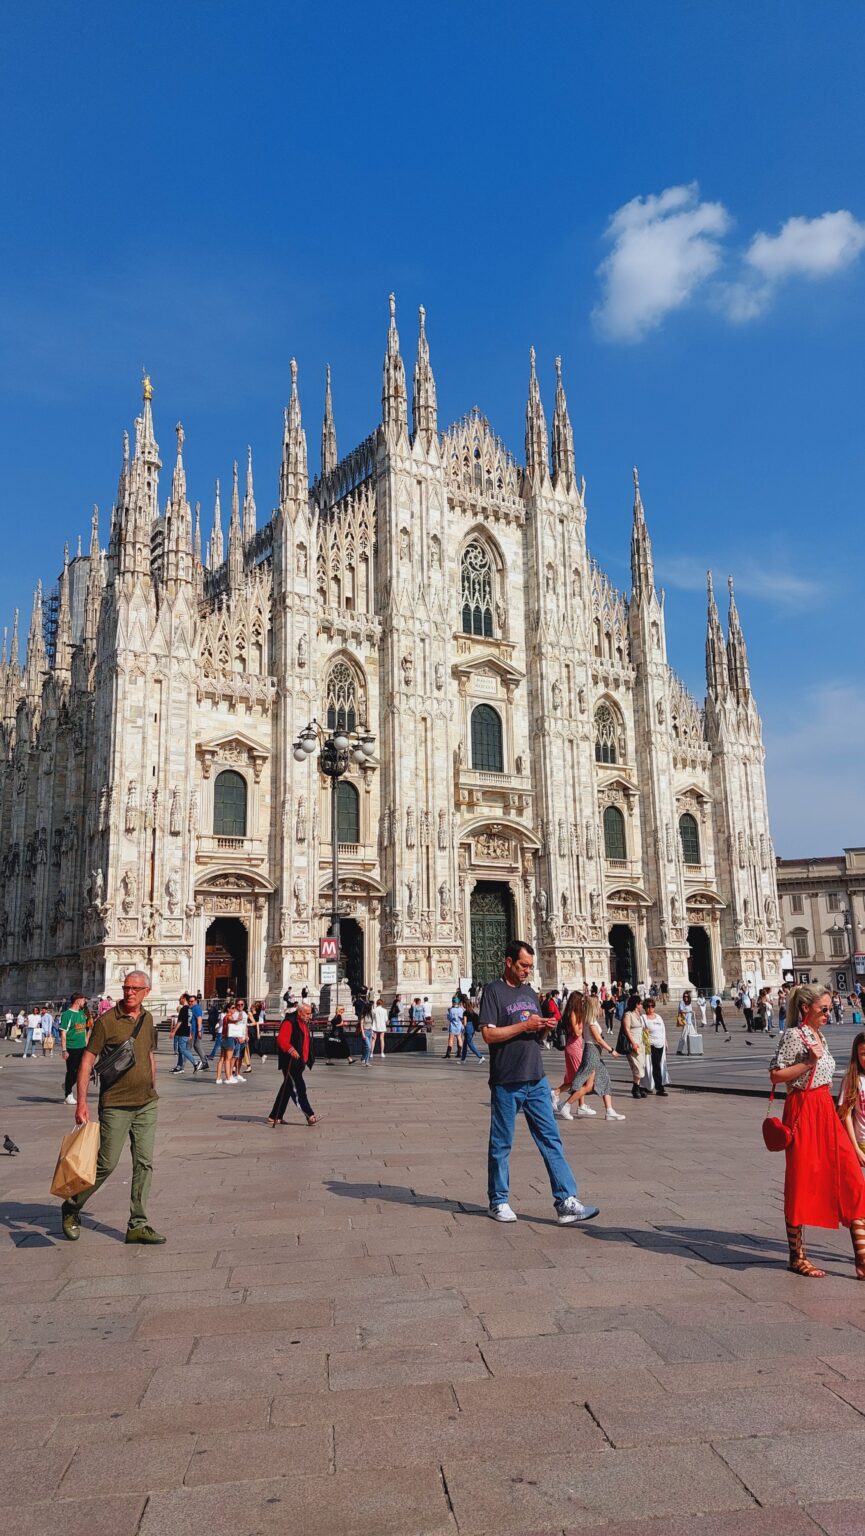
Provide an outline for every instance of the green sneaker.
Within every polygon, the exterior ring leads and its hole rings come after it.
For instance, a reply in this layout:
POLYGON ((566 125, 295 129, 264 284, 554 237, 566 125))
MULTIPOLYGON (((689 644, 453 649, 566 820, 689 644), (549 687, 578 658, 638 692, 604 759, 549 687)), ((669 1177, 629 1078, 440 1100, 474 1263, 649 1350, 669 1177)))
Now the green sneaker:
POLYGON ((166 1240, 165 1236, 159 1234, 149 1225, 127 1228, 125 1243, 140 1243, 152 1245, 164 1244, 166 1240))
POLYGON ((68 1240, 75 1241, 80 1237, 80 1225, 78 1213, 75 1207, 63 1202, 61 1209, 62 1233, 68 1240))

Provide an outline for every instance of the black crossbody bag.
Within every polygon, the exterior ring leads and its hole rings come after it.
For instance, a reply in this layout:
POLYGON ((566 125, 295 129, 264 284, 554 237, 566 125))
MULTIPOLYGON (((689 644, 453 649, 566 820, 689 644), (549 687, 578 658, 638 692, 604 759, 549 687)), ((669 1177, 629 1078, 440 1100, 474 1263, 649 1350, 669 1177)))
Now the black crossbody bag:
POLYGON ((145 1014, 143 1013, 127 1040, 102 1052, 97 1060, 95 1071, 98 1075, 101 1092, 114 1086, 135 1064, 135 1058, 133 1042, 137 1037, 144 1023, 145 1014))

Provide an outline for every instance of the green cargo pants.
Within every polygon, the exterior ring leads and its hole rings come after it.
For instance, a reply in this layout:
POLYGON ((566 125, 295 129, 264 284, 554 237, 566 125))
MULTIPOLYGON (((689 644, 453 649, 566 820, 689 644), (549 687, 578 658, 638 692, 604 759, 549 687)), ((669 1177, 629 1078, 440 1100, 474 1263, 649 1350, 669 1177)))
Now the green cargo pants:
POLYGON ((152 1179, 158 1100, 154 1099, 140 1107, 99 1107, 100 1141, 95 1185, 65 1202, 68 1208, 79 1211, 115 1169, 128 1136, 132 1155, 132 1171, 129 1228, 148 1225, 146 1208, 152 1179))

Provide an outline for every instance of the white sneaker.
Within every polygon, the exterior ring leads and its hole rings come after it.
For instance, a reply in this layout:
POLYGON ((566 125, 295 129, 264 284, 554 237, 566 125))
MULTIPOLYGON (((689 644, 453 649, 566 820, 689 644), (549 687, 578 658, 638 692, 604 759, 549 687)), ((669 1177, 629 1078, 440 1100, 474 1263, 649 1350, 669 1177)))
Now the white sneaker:
POLYGON ((584 1205, 575 1197, 570 1197, 556 1206, 558 1225, 569 1225, 588 1221, 599 1214, 599 1207, 584 1205))
POLYGON ((617 1112, 611 1108, 606 1110, 605 1115, 605 1119, 609 1121, 623 1121, 627 1118, 622 1114, 617 1112))
POLYGON ((494 1220, 507 1223, 514 1222, 518 1219, 515 1213, 507 1203, 495 1205, 490 1205, 488 1212, 489 1216, 494 1220))
POLYGON ((573 1120, 575 1117, 569 1105, 566 1102, 561 1108, 556 1111, 558 1117, 568 1120, 573 1120))
POLYGON ((551 1090, 551 1102, 554 1113, 558 1111, 560 1102, 558 1093, 554 1090, 551 1090))
POLYGON ((223 1086, 225 1082, 225 1079, 215 1078, 215 1086, 223 1086))
POLYGON ((482 1056, 479 1057, 478 1062, 479 1065, 484 1064, 485 1060, 486 1062, 486 1057, 482 1055, 482 1056))
POLYGON ((583 1105, 579 1105, 571 1118, 583 1118, 590 1117, 595 1113, 586 1106, 583 1105))
POLYGON ((77 1098, 74 1093, 70 1093, 65 1099, 64 1102, 69 1105, 75 1105, 77 1102, 77 1098))
POLYGON ((596 1111, 589 1106, 584 1103, 583 1107, 585 1114, 591 1117, 595 1117, 597 1115, 597 1111, 596 1111))
POLYGON ((269 1058, 265 1055, 261 1057, 262 1064, 266 1063, 268 1059, 269 1058))

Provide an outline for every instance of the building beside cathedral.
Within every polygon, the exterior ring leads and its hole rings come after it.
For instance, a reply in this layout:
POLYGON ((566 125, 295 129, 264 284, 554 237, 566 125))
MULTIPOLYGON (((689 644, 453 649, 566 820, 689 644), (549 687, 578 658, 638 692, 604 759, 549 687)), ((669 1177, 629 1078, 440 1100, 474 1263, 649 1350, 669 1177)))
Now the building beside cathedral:
POLYGON ((89 551, 66 561, 56 594, 44 602, 38 587, 22 670, 16 624, 0 670, 0 858, 0 993, 11 1002, 117 989, 132 964, 150 970, 158 1000, 187 987, 278 999, 290 983, 318 988, 318 945, 330 906, 331 792, 313 757, 296 762, 292 744, 309 720, 372 732, 376 754, 341 780, 336 798, 343 950, 350 981, 445 1000, 458 978, 497 975, 505 941, 515 934, 533 941, 544 985, 610 977, 718 987, 746 976, 779 979, 781 939, 760 724, 732 584, 726 639, 709 582, 706 707, 700 707, 667 663, 664 608, 636 472, 629 597, 617 591, 587 553, 585 500, 558 359, 550 440, 532 352, 523 465, 516 461, 477 410, 441 432, 422 308, 411 413, 392 297, 379 422, 365 441, 339 458, 328 372, 319 476, 310 484, 295 362, 283 436, 277 508, 259 527, 250 454, 242 492, 236 463, 225 535, 219 483, 207 548, 187 491, 180 425, 169 490, 160 507, 160 457, 147 378, 131 456, 127 439, 105 552, 95 509, 89 551))

